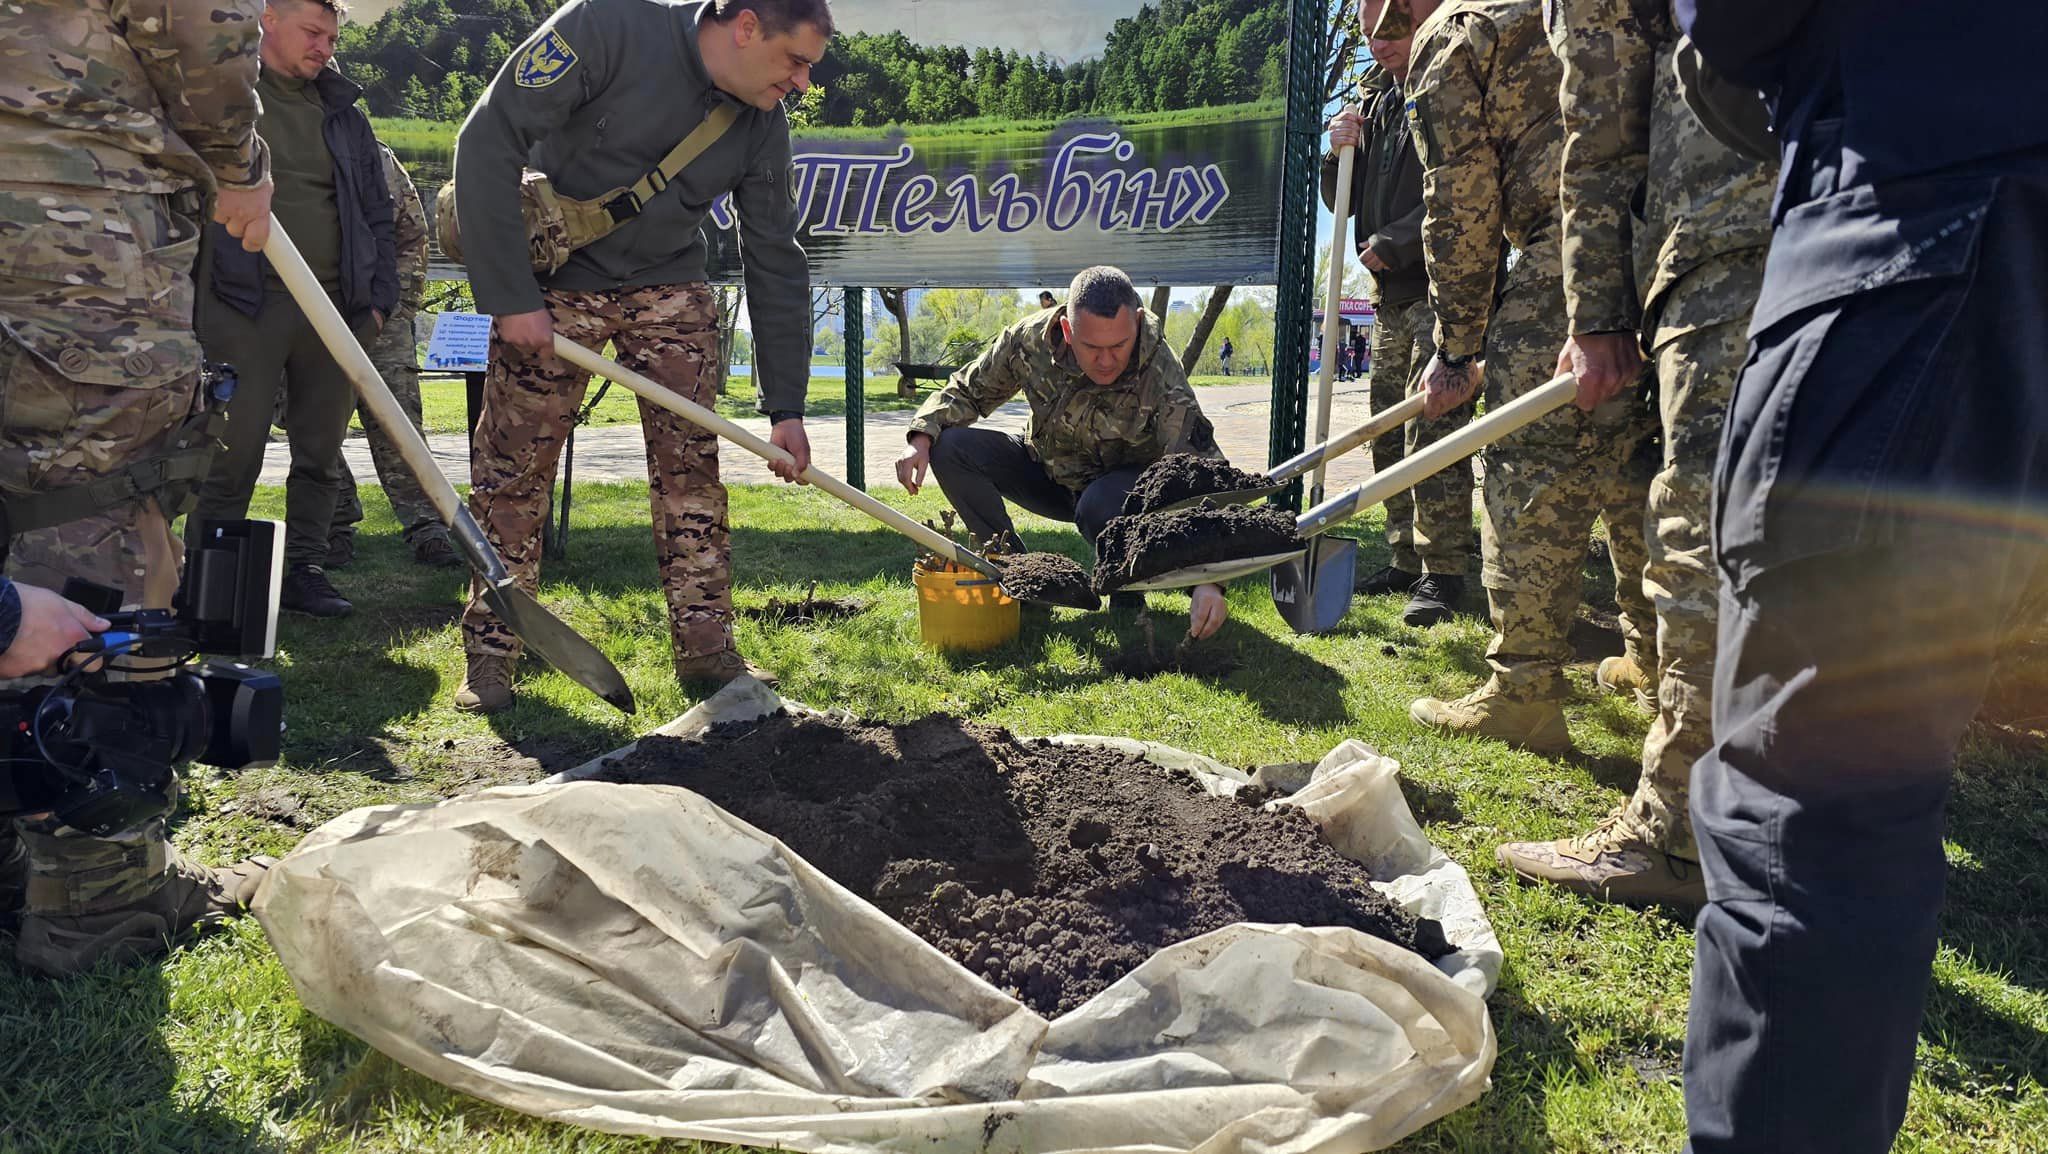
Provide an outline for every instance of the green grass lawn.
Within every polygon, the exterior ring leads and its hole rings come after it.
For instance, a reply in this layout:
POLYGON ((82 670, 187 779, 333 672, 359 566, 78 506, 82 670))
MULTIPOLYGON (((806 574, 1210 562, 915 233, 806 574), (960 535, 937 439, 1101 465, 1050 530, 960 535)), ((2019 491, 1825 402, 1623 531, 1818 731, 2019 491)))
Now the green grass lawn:
MULTIPOLYGON (((733 491, 736 600, 743 608, 804 591, 867 600, 867 612, 829 627, 739 624, 744 651, 780 673, 791 698, 899 721, 940 710, 989 719, 1023 733, 1092 732, 1164 741, 1244 766, 1317 757, 1343 738, 1359 738, 1402 762, 1407 793, 1430 836, 1471 871, 1508 953, 1503 983, 1491 1003, 1501 1054, 1486 1096, 1400 1146, 1406 1152, 1668 1154, 1683 1140, 1679 1070, 1691 952, 1689 923, 1665 914, 1612 908, 1513 884, 1493 862, 1493 846, 1510 837, 1566 835, 1586 828, 1631 788, 1647 718, 1590 685, 1591 662, 1619 640, 1589 625, 1582 629, 1570 716, 1579 754, 1558 761, 1420 731, 1405 715, 1413 696, 1462 693, 1481 676, 1487 628, 1474 616, 1428 632, 1399 625, 1398 598, 1361 599, 1339 629, 1318 637, 1293 637, 1256 579, 1232 587, 1233 622, 1213 641, 1239 668, 1210 682, 1172 674, 1138 682, 1106 674, 1103 661, 1134 638, 1131 622, 1062 610, 995 653, 949 657, 920 647, 908 574, 915 548, 815 491, 740 486, 733 491)), ((611 655, 640 697, 639 717, 622 717, 551 670, 526 668, 518 706, 491 719, 458 714, 447 703, 463 667, 456 630, 464 577, 407 564, 386 504, 368 489, 360 560, 334 577, 358 611, 344 622, 284 621, 277 661, 289 695, 283 764, 237 775, 193 772, 174 837, 203 861, 287 850, 309 829, 355 806, 429 800, 546 775, 618 746, 692 704, 674 685, 642 486, 579 485, 568 559, 549 568, 543 599, 611 655)), ((258 927, 250 921, 157 965, 54 983, 0 969, 0 1150, 395 1151, 653 1151, 657 1145, 531 1120, 436 1086, 306 1013, 258 927)), ((2039 742, 1983 728, 1972 734, 1950 817, 1950 898, 1903 1152, 2040 1152, 2048 1141, 2048 906, 2043 906, 2048 752, 2039 742)), ((1031 546, 1083 552, 1071 530, 1027 519, 1031 546)), ((1178 632, 1186 598, 1154 595, 1163 639, 1178 632)), ((938 512, 935 494, 880 494, 922 518, 938 512)), ((255 515, 281 516, 281 491, 263 490, 255 515)), ((1592 600, 1603 600, 1602 574, 1588 573, 1592 600)))

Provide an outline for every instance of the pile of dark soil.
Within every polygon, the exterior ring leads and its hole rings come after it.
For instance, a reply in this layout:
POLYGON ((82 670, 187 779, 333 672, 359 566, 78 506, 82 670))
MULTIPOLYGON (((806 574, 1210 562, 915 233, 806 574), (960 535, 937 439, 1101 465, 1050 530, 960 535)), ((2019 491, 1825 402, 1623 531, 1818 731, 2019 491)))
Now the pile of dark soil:
POLYGON ((1240 921, 1350 926, 1433 958, 1450 952, 1439 923, 1410 916, 1370 887, 1364 868, 1337 853, 1299 811, 1262 812, 1252 804, 1212 799, 1191 777, 1106 748, 1062 746, 939 715, 903 725, 778 715, 715 728, 698 740, 645 737, 629 755, 605 762, 599 780, 686 786, 755 825, 970 969, 1050 1018, 1075 1008, 1166 946, 1240 921))
POLYGON ((1089 574, 1077 562, 1061 554, 1037 552, 988 557, 1003 571, 1001 586, 1006 593, 1020 600, 1042 602, 1092 611, 1101 608, 1102 598, 1093 591, 1089 574))
POLYGON ((1123 503, 1121 513, 1128 517, 1155 511, 1191 498, 1265 487, 1268 482, 1264 476, 1243 471, 1223 461, 1187 454, 1170 454, 1148 466, 1139 477, 1123 503))
POLYGON ((1285 509, 1266 506, 1215 505, 1206 502, 1192 508, 1112 519, 1096 543, 1095 590, 1106 593, 1130 584, 1194 565, 1284 553, 1301 547, 1293 516, 1285 509))

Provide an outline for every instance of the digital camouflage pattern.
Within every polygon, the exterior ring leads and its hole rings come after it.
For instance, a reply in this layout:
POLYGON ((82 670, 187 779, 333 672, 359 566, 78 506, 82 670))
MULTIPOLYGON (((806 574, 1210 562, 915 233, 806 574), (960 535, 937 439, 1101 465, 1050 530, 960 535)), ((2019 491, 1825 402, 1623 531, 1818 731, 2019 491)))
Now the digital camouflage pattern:
POLYGON ((1414 142, 1424 165, 1424 245, 1438 345, 1448 357, 1477 357, 1483 351, 1496 294, 1502 237, 1522 251, 1555 244, 1558 231, 1558 147, 1562 134, 1557 95, 1561 68, 1545 43, 1540 0, 1451 0, 1421 24, 1412 47, 1407 106, 1414 142))
MULTIPOLYGON (((1643 636, 1650 610, 1641 592, 1643 522, 1653 458, 1646 452, 1652 421, 1641 397, 1631 391, 1589 414, 1569 405, 1483 450, 1482 576, 1496 633, 1486 655, 1500 690, 1513 701, 1562 700, 1569 694, 1561 669, 1573 656, 1568 634, 1579 605, 1589 536, 1596 518, 1608 523, 1624 637, 1643 636)), ((1486 341, 1484 395, 1489 412, 1547 383, 1565 338, 1560 263, 1554 240, 1522 254, 1512 266, 1486 341)))
MULTIPOLYGON (((1429 477, 1410 490, 1393 495, 1385 502, 1387 533, 1393 564, 1404 572, 1465 576, 1475 549, 1473 518, 1474 475, 1467 461, 1429 477)), ((1434 354, 1433 321, 1426 296, 1401 304, 1384 304, 1378 309, 1373 328, 1369 390, 1371 410, 1378 413, 1400 403, 1409 393, 1419 388, 1422 370, 1434 354)), ((1462 427, 1472 419, 1473 405, 1467 405, 1436 419, 1420 417, 1372 442, 1373 470, 1382 473, 1406 456, 1462 427)))
MULTIPOLYGON (((1546 45, 1540 0, 1454 0, 1426 19, 1414 36, 1408 108, 1424 168, 1425 248, 1440 346, 1447 354, 1484 357, 1484 403, 1493 410, 1547 383, 1566 337, 1557 191, 1562 129, 1557 97, 1561 69, 1546 45), (1502 237, 1519 250, 1498 279, 1502 237)), ((1651 460, 1641 452, 1651 430, 1643 400, 1631 393, 1588 414, 1568 405, 1486 449, 1481 545, 1483 578, 1496 635, 1487 651, 1495 688, 1510 701, 1560 700, 1568 694, 1561 667, 1572 655, 1567 635, 1581 598, 1581 572, 1594 520, 1621 527, 1615 564, 1641 571, 1641 529, 1651 460)), ((1623 590, 1624 634, 1645 627, 1644 605, 1623 590)))
MULTIPOLYGON (((484 400, 472 451, 471 510, 524 589, 537 589, 542 531, 557 461, 590 377, 560 359, 526 357, 493 335, 484 400)), ((716 436, 642 399, 640 409, 646 443, 656 550, 676 660, 718 653, 733 648, 726 488, 719 482, 716 436)), ((596 292, 549 290, 545 294, 556 332, 590 350, 613 342, 619 362, 700 405, 711 408, 720 371, 716 300, 709 286, 701 283, 596 292)), ((471 654, 517 656, 521 642, 487 607, 478 581, 463 620, 464 649, 471 654)))
MULTIPOLYGON (((423 300, 429 254, 429 241, 424 207, 414 183, 392 150, 380 144, 386 182, 394 201, 399 290, 399 305, 367 350, 374 366, 415 428, 424 432, 414 321, 423 300)), ((378 478, 408 544, 417 547, 431 537, 446 537, 446 529, 420 483, 393 442, 377 424, 367 406, 357 406, 378 478)), ((332 535, 351 536, 364 515, 355 479, 343 457, 332 535)))
POLYGON ((1662 429, 1662 462, 1649 491, 1647 591, 1657 612, 1655 680, 1658 714, 1644 746, 1640 784, 1620 815, 1622 829, 1677 857, 1697 857, 1686 809, 1691 766, 1711 745, 1711 701, 1719 584, 1711 557, 1711 480, 1728 400, 1747 353, 1746 328, 1762 280, 1775 167, 1741 154, 1714 138, 1684 100, 1672 58, 1680 37, 1667 0, 1548 0, 1549 39, 1564 68, 1560 102, 1567 130, 1561 179, 1567 309, 1574 333, 1639 330, 1654 369, 1662 429), (1643 218, 1629 211, 1640 195, 1643 218))
POLYGON ((1759 286, 1755 283, 1711 284, 1674 292, 1681 281, 1701 272, 1713 283, 1740 269, 1708 268, 1721 259, 1768 248, 1775 167, 1743 156, 1714 138, 1685 103, 1672 58, 1680 37, 1668 0, 1548 0, 1549 41, 1563 68, 1560 102, 1566 128, 1561 177, 1567 305, 1576 333, 1644 330, 1646 349, 1694 328, 1748 318, 1759 286), (1631 212, 1640 191, 1644 222, 1638 228, 1631 212))
POLYGON ((1123 468, 1145 466, 1170 453, 1185 452, 1220 458, 1213 431, 1154 317, 1139 309, 1140 331, 1130 364, 1113 385, 1099 385, 1087 377, 1073 358, 1061 329, 1065 306, 1033 313, 1008 326, 974 362, 962 369, 918 409, 908 429, 938 438, 945 429, 970 425, 1023 392, 1032 412, 1024 440, 1051 480, 1077 493, 1102 475, 1123 468))

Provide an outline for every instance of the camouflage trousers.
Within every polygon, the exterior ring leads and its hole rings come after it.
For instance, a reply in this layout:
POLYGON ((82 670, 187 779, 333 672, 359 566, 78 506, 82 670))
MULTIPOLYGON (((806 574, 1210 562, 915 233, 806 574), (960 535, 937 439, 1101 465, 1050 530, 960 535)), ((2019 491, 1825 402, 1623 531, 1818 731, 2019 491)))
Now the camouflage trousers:
MULTIPOLYGON (((199 219, 162 196, 0 186, 6 258, 0 279, 0 490, 23 495, 86 483, 156 453, 199 403, 198 346, 193 334, 194 268, 199 242, 199 219)), ((124 605, 168 608, 182 563, 182 547, 155 497, 104 508, 59 526, 19 534, 12 539, 7 572, 18 579, 56 589, 71 576, 122 590, 124 605)), ((170 856, 162 821, 155 818, 110 838, 91 838, 44 815, 0 814, 0 863, 26 861, 28 900, 36 910, 64 913, 107 909, 146 897, 162 887, 170 856)))
POLYGON ((1679 857, 1698 858, 1688 811, 1691 767, 1712 745, 1712 690, 1717 636, 1719 581, 1711 550, 1712 482, 1729 397, 1748 355, 1747 316, 1684 333, 1653 350, 1663 431, 1663 462, 1650 487, 1650 559, 1644 584, 1656 607, 1657 716, 1646 739, 1639 785, 1623 811, 1623 822, 1645 840, 1679 857))
MULTIPOLYGON (((415 545, 428 538, 446 535, 446 527, 392 439, 378 426, 367 406, 358 404, 358 415, 367 439, 375 470, 408 545, 415 545)), ((413 311, 403 307, 390 318, 368 350, 372 362, 415 429, 424 432, 413 311)), ((356 480, 344 457, 339 467, 339 486, 330 537, 352 536, 364 515, 356 480)))
MULTIPOLYGON (((1583 572, 1592 526, 1600 518, 1608 525, 1624 639, 1639 647, 1651 614, 1640 583, 1645 547, 1641 544, 1652 460, 1644 450, 1651 432, 1651 417, 1640 396, 1630 393, 1589 414, 1568 405, 1484 450, 1484 511, 1481 536, 1482 576, 1496 633, 1486 656, 1501 690, 1512 700, 1562 700, 1568 692, 1562 669, 1573 653, 1567 636, 1583 595, 1583 572)), ((1487 336, 1484 392, 1489 412, 1541 386, 1554 375, 1557 355, 1567 336, 1558 251, 1549 246, 1523 253, 1511 269, 1487 336)))
MULTIPOLYGON (((471 510, 524 589, 534 590, 538 579, 542 527, 562 446, 589 382, 588 375, 555 357, 529 358, 493 336, 482 409, 473 446, 471 510)), ((643 400, 640 407, 647 452, 656 551, 676 659, 715 653, 733 647, 726 490, 718 480, 717 437, 643 400)), ((718 366, 717 306, 710 287, 700 283, 591 292, 549 291, 545 294, 557 333, 593 350, 613 342, 619 362, 705 407, 713 405, 718 366)), ((484 603, 478 580, 463 620, 464 646, 468 653, 517 656, 521 643, 484 603)))
MULTIPOLYGON (((1474 474, 1469 462, 1462 462, 1386 500, 1386 534, 1394 566, 1406 572, 1465 576, 1475 550, 1473 515, 1474 474)), ((1420 385, 1421 373, 1435 353, 1433 316, 1427 298, 1377 309, 1373 331, 1369 393, 1372 412, 1378 413, 1398 404, 1420 385)), ((1474 406, 1469 404, 1434 420, 1420 417, 1372 442, 1371 451, 1374 471, 1385 471, 1404 457, 1464 426, 1472 419, 1474 406)))

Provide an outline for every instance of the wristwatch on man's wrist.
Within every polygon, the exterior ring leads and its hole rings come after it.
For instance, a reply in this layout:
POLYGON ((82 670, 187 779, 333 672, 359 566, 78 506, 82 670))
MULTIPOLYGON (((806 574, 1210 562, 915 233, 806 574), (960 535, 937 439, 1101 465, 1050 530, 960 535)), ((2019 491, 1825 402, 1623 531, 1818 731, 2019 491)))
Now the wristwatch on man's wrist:
POLYGON ((1440 352, 1439 357, 1440 362, 1447 368, 1464 368, 1475 359, 1470 356, 1457 356, 1440 352))

